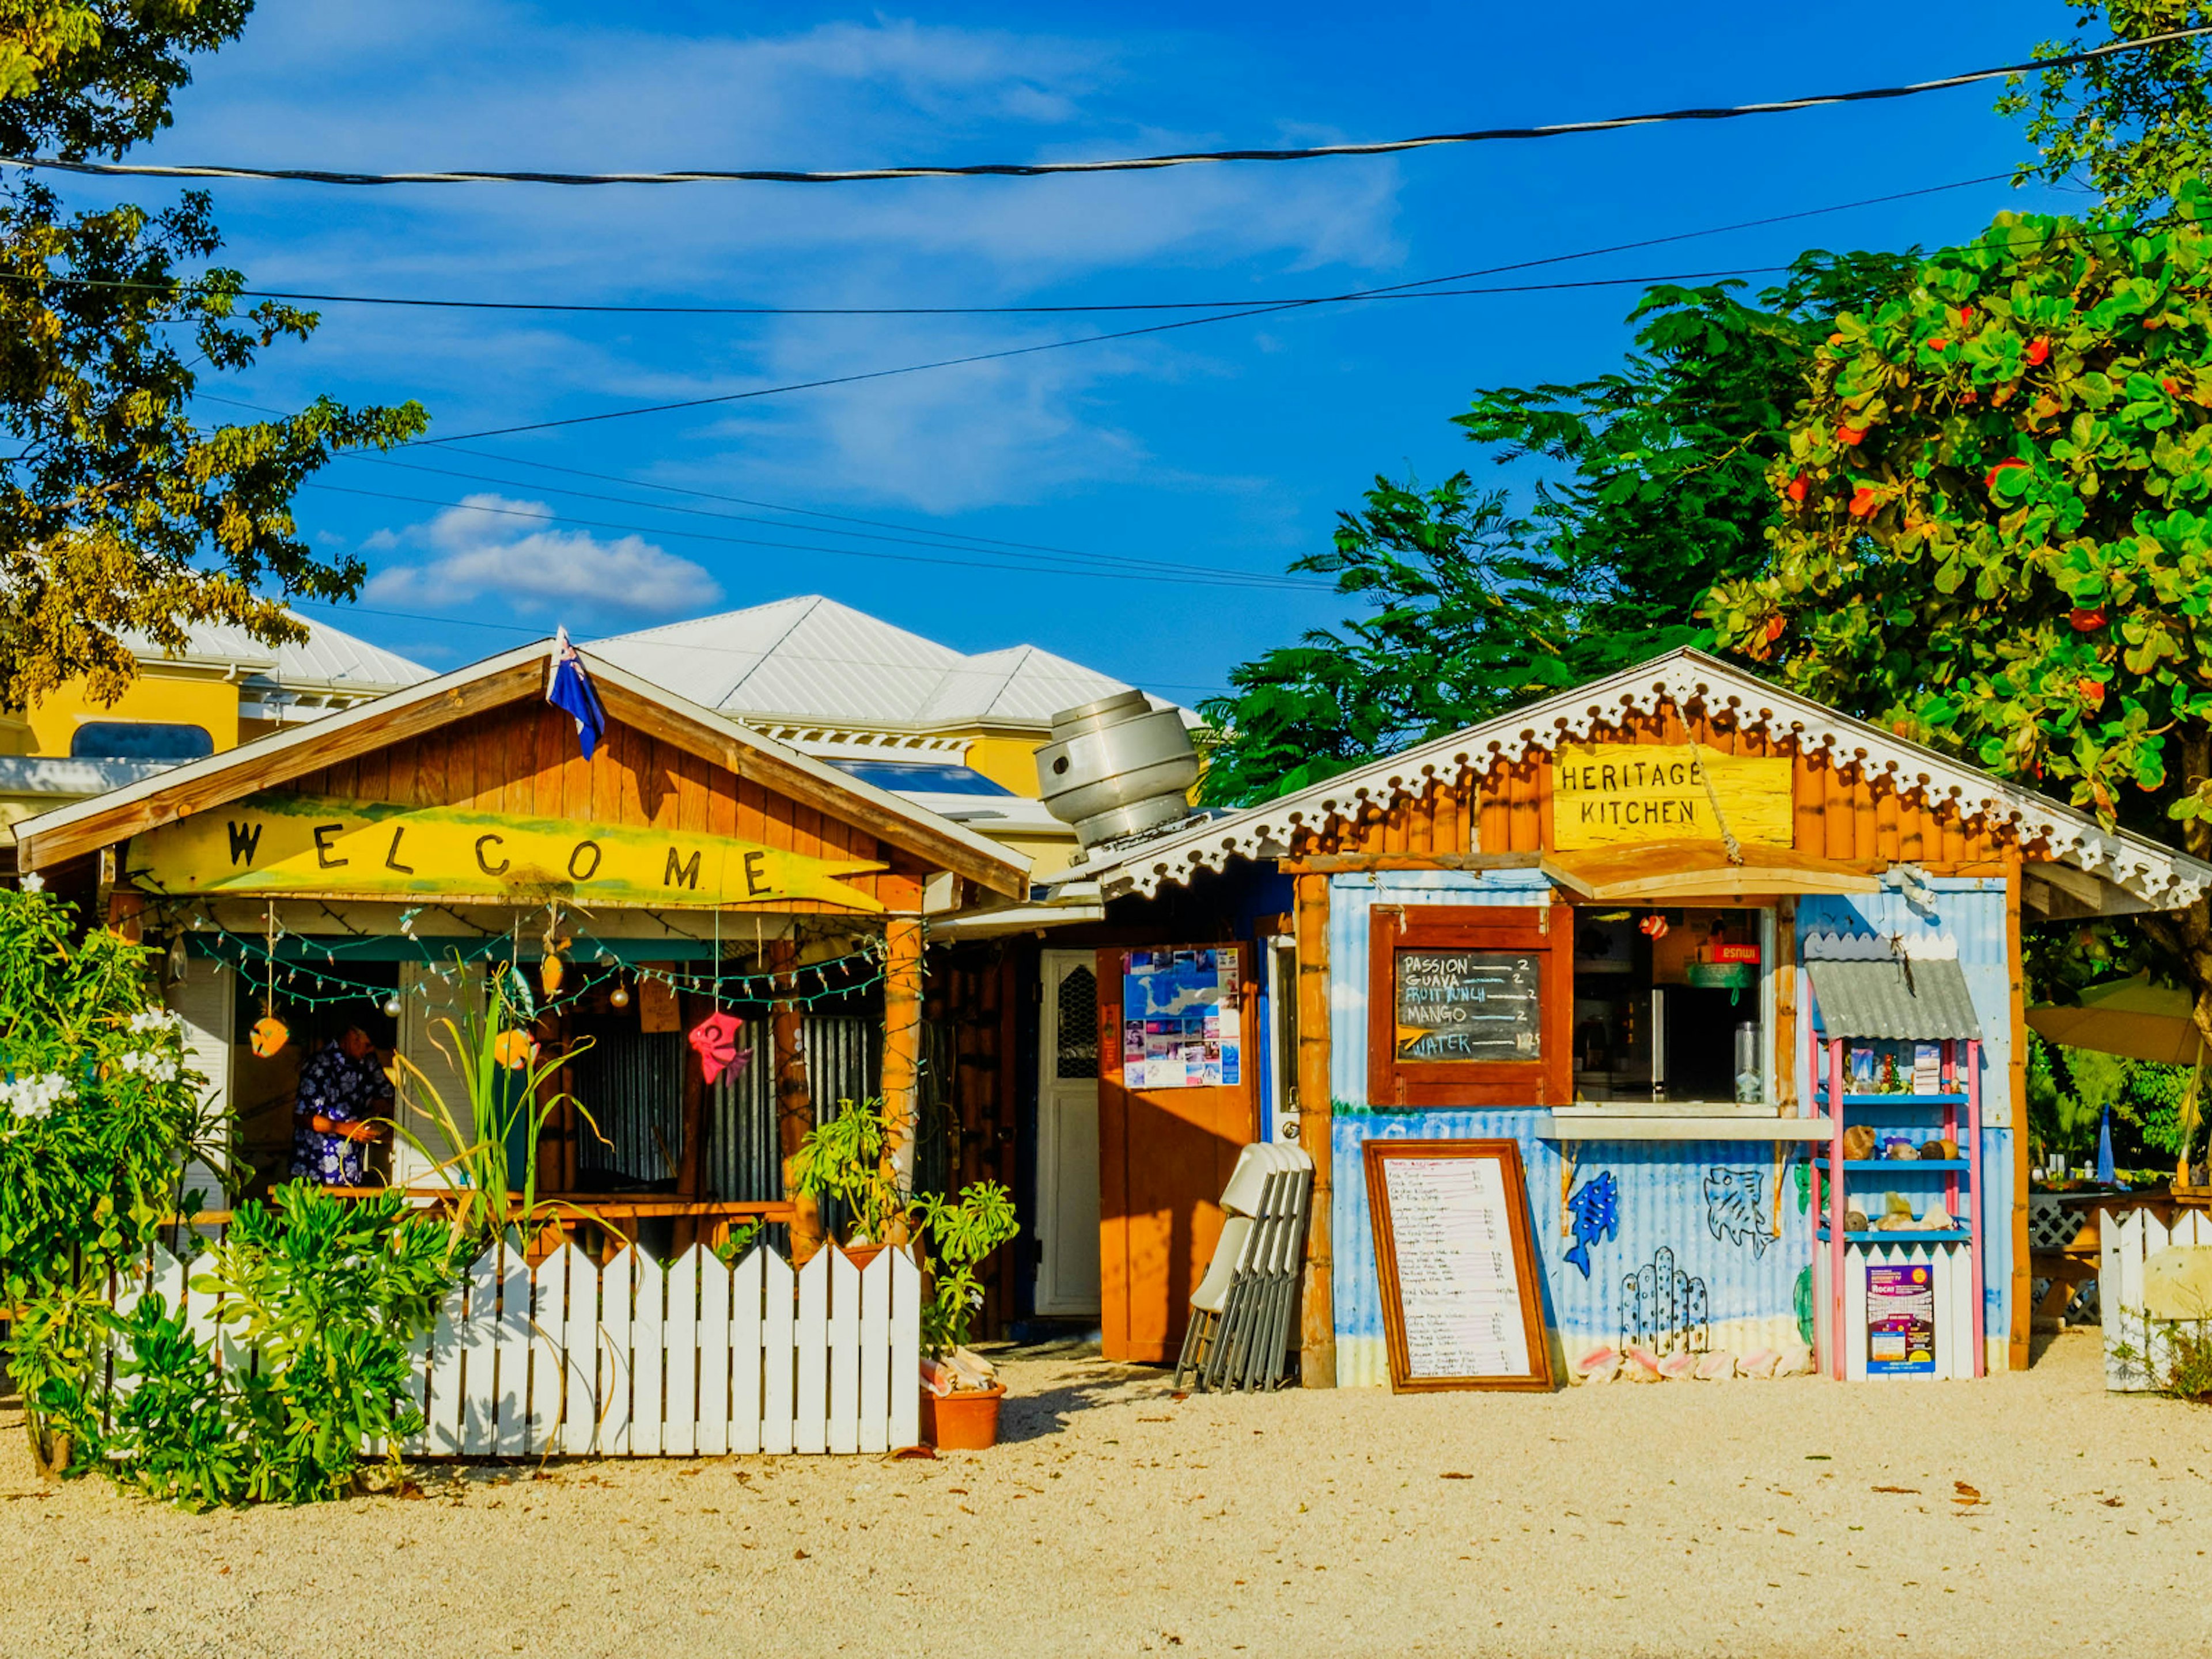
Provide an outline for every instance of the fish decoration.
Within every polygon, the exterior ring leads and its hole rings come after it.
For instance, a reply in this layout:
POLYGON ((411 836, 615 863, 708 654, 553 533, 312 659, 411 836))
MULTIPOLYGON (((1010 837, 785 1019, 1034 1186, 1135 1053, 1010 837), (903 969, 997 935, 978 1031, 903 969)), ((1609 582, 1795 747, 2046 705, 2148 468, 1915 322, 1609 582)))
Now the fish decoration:
POLYGON ((743 1029, 740 1020, 727 1012, 716 1012, 705 1018, 689 1033, 688 1040, 700 1057, 704 1081, 713 1085, 726 1068, 743 1066, 750 1058, 750 1049, 739 1051, 736 1042, 743 1029))
POLYGON ((1586 1279, 1591 1275, 1589 1246, 1603 1240, 1617 1239, 1619 1233, 1619 1197, 1617 1180, 1613 1171, 1604 1171, 1588 1181, 1566 1200, 1565 1208, 1572 1221, 1573 1243, 1564 1254, 1564 1260, 1577 1267, 1586 1279))
POLYGON ((1761 1198, 1763 1172, 1756 1169, 1711 1168, 1707 1170, 1704 1182, 1708 1230, 1712 1237, 1740 1245, 1749 1243, 1756 1257, 1761 1257, 1771 1239, 1765 1224, 1761 1198))
POLYGON ((258 1058, 267 1059, 275 1057, 289 1042, 289 1032, 284 1023, 271 1015, 258 1020, 252 1028, 250 1038, 251 1051, 258 1058))
POLYGON ((529 1034, 522 1030, 511 1029, 499 1033, 494 1042, 493 1054, 496 1063, 508 1070, 520 1070, 528 1066, 536 1057, 538 1045, 529 1034))

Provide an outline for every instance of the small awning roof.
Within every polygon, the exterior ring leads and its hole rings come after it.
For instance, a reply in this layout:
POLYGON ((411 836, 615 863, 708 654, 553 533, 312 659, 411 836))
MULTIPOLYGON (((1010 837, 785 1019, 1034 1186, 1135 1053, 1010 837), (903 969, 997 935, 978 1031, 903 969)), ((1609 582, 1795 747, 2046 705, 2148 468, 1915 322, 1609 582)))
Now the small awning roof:
POLYGON ((1827 1037, 1916 1040, 1978 1039, 1982 1033, 1961 966, 1955 957, 1912 957, 1888 954, 1871 960, 1806 960, 1821 1029, 1827 1037))
POLYGON ((1588 899, 1614 901, 1682 901, 1707 896, 1871 893, 1881 885, 1874 877, 1845 863, 1789 849, 1746 844, 1739 848, 1741 862, 1732 861, 1722 842, 1679 841, 1547 854, 1542 869, 1559 884, 1588 899))
POLYGON ((2039 1006, 2026 1011, 2027 1023, 2048 1042, 2155 1063, 2189 1066, 2197 1064, 2205 1045, 2193 1022, 2190 994, 2179 988, 2154 984, 2146 975, 2138 975, 2085 988, 2078 1006, 2039 1006))

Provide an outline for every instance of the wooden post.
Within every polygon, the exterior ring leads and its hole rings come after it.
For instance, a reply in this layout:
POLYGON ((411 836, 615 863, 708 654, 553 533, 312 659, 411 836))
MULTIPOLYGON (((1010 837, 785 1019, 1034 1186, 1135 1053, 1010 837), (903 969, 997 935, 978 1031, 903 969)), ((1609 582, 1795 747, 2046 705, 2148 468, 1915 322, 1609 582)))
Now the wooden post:
POLYGON ((922 1014, 922 921, 915 916, 890 916, 884 922, 884 1037, 883 1065, 883 1091, 885 1128, 884 1165, 903 1190, 911 1190, 915 1157, 915 1133, 919 1114, 919 1080, 922 1014))
MULTIPOLYGON (((796 1000, 781 1000, 773 1004, 770 1022, 782 1197, 795 1206, 788 1231, 791 1258, 795 1266, 802 1266, 821 1249, 824 1238, 818 1199, 796 1191, 793 1164, 805 1135, 816 1121, 802 1040, 802 1012, 796 1000)), ((775 989, 787 994, 796 990, 796 941, 789 938, 769 941, 766 949, 767 965, 781 976, 775 989)))
MULTIPOLYGON (((2009 1076, 2002 1083, 2009 1108, 2009 1133, 2012 1150, 2010 1317, 2007 1360, 2009 1370, 2024 1370, 2029 1365, 2032 1333, 2028 1121, 2027 1091, 2028 1035, 2026 1023, 2021 904, 2023 884, 2022 854, 2015 840, 2004 849, 2009 1016, 2009 1076)), ((1978 1185, 1970 1200, 1983 1208, 1975 1231, 1978 1239, 1990 1213, 1978 1185)), ((1986 1291, 1976 1285, 1977 1310, 1986 1291)), ((1978 1180, 1983 1165, 1975 1164, 1978 1180)))
POLYGON ((1313 1161, 1315 1169, 1301 1317, 1301 1382, 1306 1388, 1334 1388, 1336 1380, 1331 1214, 1332 1163, 1331 1004, 1328 941, 1329 877, 1316 873, 1296 878, 1296 939, 1297 1031, 1297 1069, 1301 1146, 1313 1161))

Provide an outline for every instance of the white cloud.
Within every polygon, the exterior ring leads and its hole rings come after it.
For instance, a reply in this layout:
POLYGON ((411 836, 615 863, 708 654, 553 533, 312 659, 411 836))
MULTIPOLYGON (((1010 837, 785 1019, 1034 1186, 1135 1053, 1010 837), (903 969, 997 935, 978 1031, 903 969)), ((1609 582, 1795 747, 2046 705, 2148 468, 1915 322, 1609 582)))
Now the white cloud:
POLYGON ((532 526, 552 513, 545 504, 483 492, 440 513, 426 524, 368 538, 364 546, 422 549, 427 556, 410 562, 389 564, 372 574, 363 596, 370 603, 438 606, 441 611, 480 598, 501 599, 520 614, 550 616, 581 631, 599 631, 595 618, 603 612, 618 612, 625 619, 696 611, 720 599, 721 588, 700 564, 673 555, 635 533, 606 540, 586 531, 532 526))

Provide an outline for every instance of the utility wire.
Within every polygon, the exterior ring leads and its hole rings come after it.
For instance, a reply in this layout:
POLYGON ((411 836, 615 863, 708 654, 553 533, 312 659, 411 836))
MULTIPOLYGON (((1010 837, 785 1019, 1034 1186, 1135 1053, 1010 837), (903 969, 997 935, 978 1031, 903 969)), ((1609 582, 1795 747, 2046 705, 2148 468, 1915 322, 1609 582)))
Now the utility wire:
POLYGON ((998 571, 1196 586, 1335 592, 1334 584, 1297 581, 1288 578, 1239 573, 1194 574, 1185 568, 1175 574, 1084 567, 1066 563, 992 562, 781 542, 665 527, 655 528, 470 501, 454 501, 307 481, 300 489, 526 520, 536 522, 846 557, 998 571))
MULTIPOLYGON (((2012 179, 2008 172, 1839 204, 1402 283, 1347 295, 1055 304, 871 307, 861 306, 627 304, 489 300, 252 289, 230 290, 236 297, 310 303, 445 310, 620 316, 854 317, 1016 316, 1255 309, 1375 298, 1422 296, 1416 291, 1474 278, 1771 226, 2012 179)), ((192 285, 82 277, 65 274, 3 270, 0 281, 30 286, 143 292, 185 299, 207 291, 192 285)))
POLYGON ((576 173, 541 171, 463 170, 411 173, 363 173, 310 168, 264 168, 227 166, 103 163, 50 157, 0 157, 0 165, 105 177, 283 181, 354 186, 496 183, 585 186, 729 182, 829 184, 921 178, 1020 177, 1151 171, 1206 163, 1299 161, 1335 157, 1377 155, 1475 143, 1545 139, 1689 121, 1711 122, 1914 96, 2000 78, 2057 70, 2212 33, 2210 24, 2081 51, 1921 82, 1735 106, 1693 107, 1593 120, 1435 134, 1387 141, 1284 149, 1238 149, 1085 161, 905 166, 825 171, 774 169, 690 169, 672 172, 576 173))

